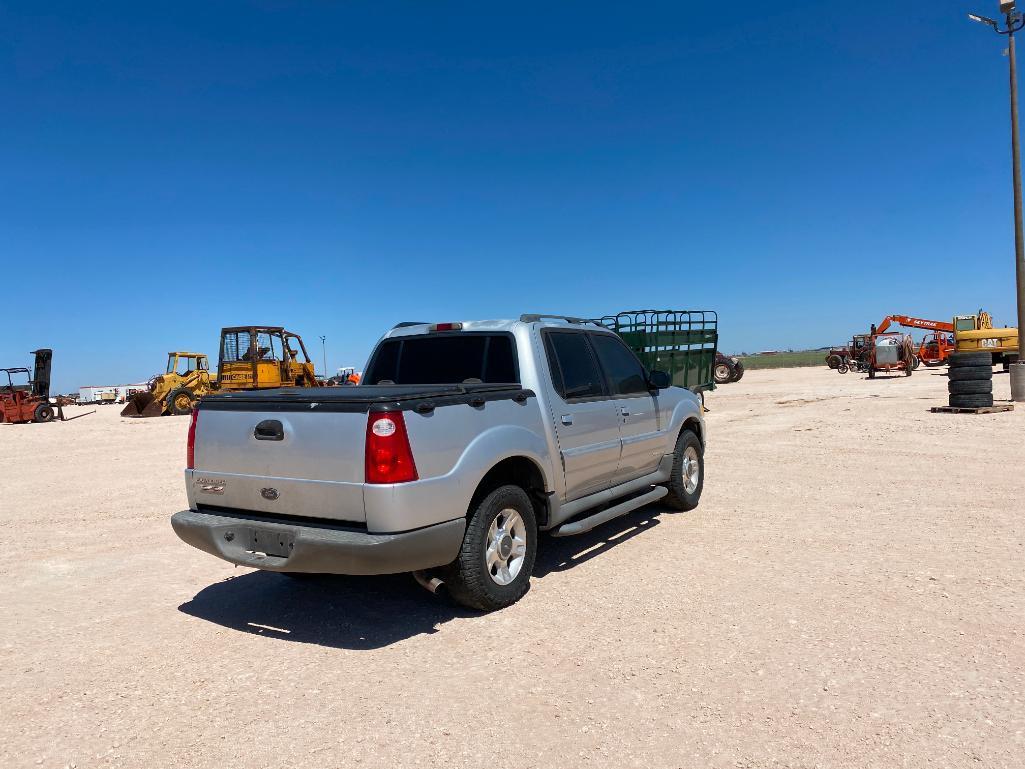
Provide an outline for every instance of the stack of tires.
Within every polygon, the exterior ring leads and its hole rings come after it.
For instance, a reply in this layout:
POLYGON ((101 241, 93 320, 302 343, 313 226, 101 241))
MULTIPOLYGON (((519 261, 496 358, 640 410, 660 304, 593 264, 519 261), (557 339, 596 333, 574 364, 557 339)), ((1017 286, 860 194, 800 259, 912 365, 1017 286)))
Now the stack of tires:
POLYGON ((992 355, 987 352, 959 352, 950 354, 948 377, 949 406, 956 408, 977 408, 993 406, 992 381, 993 374, 992 365, 992 355))

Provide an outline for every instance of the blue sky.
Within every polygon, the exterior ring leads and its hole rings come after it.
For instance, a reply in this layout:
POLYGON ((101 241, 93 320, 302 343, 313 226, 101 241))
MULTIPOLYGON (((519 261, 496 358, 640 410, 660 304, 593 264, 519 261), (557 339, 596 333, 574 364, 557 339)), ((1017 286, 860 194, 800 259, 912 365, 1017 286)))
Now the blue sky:
POLYGON ((215 351, 220 326, 251 323, 284 324, 319 349, 318 335, 326 334, 329 367, 362 364, 380 333, 398 321, 516 316, 525 310, 594 315, 635 307, 713 308, 720 312, 722 347, 728 351, 829 345, 891 312, 941 318, 986 306, 999 324, 1015 323, 1005 41, 966 19, 967 10, 996 13, 996 0, 905 5, 868 0, 844 5, 806 2, 744 6, 714 3, 122 3, 0 2, 0 243, 6 272, 0 366, 26 365, 31 348, 53 346, 56 387, 143 379, 161 369, 168 349, 215 351))

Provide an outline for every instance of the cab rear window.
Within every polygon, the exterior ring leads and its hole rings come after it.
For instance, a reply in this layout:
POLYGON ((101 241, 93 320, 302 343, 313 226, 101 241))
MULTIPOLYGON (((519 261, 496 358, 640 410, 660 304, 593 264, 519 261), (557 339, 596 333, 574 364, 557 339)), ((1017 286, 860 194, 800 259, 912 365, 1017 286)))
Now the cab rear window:
POLYGON ((402 337, 386 340, 379 345, 364 377, 365 384, 450 384, 473 383, 500 384, 519 383, 514 341, 510 334, 462 332, 458 333, 402 337))

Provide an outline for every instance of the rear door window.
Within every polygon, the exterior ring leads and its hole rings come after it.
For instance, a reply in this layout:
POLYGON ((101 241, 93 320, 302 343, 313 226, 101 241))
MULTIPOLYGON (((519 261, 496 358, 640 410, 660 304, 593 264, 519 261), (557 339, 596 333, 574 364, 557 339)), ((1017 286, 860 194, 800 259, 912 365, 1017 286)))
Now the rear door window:
POLYGON ((519 382, 513 340, 509 334, 486 334, 467 332, 457 334, 402 337, 386 340, 378 346, 364 379, 366 384, 460 384, 465 383, 510 384, 519 382))
POLYGON ((605 390, 599 369, 585 334, 573 332, 551 332, 544 335, 546 351, 555 389, 564 400, 605 396, 605 390))
POLYGON ((621 395, 648 393, 647 378, 643 367, 634 355, 621 340, 614 336, 606 334, 591 334, 591 339, 601 365, 611 384, 614 393, 621 395))

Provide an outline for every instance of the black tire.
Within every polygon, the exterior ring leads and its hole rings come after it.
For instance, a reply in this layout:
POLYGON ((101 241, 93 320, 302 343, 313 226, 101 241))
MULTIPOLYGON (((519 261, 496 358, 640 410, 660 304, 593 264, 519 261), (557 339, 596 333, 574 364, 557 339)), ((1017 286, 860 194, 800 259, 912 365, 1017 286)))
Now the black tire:
POLYGON ((987 394, 953 394, 949 395, 949 406, 957 408, 977 408, 990 407, 994 404, 992 393, 987 394))
POLYGON ((493 491, 477 503, 470 512, 462 544, 457 559, 444 570, 445 587, 453 599, 464 606, 485 611, 491 611, 511 606, 527 592, 536 557, 538 533, 532 504, 526 492, 518 486, 504 485, 493 491), (486 556, 488 532, 493 522, 509 508, 518 513, 524 524, 526 549, 518 572, 511 582, 505 585, 497 583, 487 565, 486 556))
POLYGON ((848 373, 849 369, 848 365, 842 362, 836 369, 839 374, 844 374, 848 373))
POLYGON ((186 415, 192 412, 196 400, 192 391, 185 387, 180 387, 171 392, 167 397, 168 411, 173 415, 186 415), (187 408, 181 403, 185 398, 189 399, 187 408))
POLYGON ((835 354, 827 356, 827 366, 832 369, 839 368, 842 362, 841 356, 835 354))
POLYGON ((870 379, 874 379, 875 377, 876 372, 874 368, 870 366, 869 365, 868 372, 868 378, 870 379))
POLYGON ((40 403, 35 408, 33 416, 36 423, 47 423, 52 421, 54 417, 54 409, 49 403, 40 403))
POLYGON ((670 492, 664 499, 667 505, 679 510, 688 511, 698 506, 703 488, 704 473, 703 456, 703 447, 697 435, 691 430, 685 428, 680 434, 675 447, 673 464, 669 481, 666 485, 670 492), (694 450, 698 463, 697 476, 697 483, 693 490, 688 492, 686 479, 684 475, 684 462, 689 448, 694 450))
POLYGON ((734 372, 732 380, 734 383, 739 381, 743 378, 744 372, 744 367, 742 361, 738 361, 734 365, 734 372))
POLYGON ((716 384, 726 384, 731 382, 733 377, 733 367, 729 362, 721 361, 715 364, 713 371, 714 380, 716 384))
POLYGON ((921 359, 916 355, 914 356, 913 357, 913 369, 917 370, 919 367, 921 363, 921 359))
POLYGON ((948 390, 950 394, 991 394, 993 386, 992 380, 958 380, 948 382, 948 390))
POLYGON ((991 353, 985 352, 955 352, 950 354, 949 363, 950 369, 971 366, 986 366, 992 368, 993 362, 993 357, 991 353))
POLYGON ((948 369, 948 376, 950 381, 982 381, 991 380, 993 375, 992 368, 987 366, 963 366, 965 367, 953 368, 948 369))

